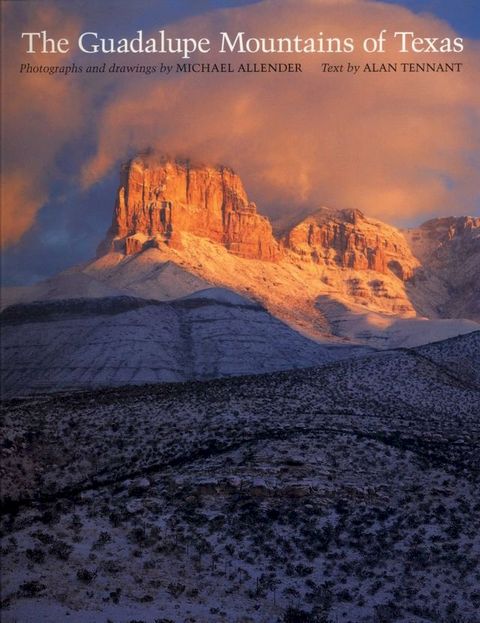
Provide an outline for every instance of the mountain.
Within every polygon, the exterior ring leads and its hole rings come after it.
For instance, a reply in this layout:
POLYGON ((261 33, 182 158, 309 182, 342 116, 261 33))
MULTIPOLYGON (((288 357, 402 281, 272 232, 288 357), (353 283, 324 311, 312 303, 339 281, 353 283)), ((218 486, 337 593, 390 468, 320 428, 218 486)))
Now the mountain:
POLYGON ((415 229, 402 231, 379 221, 366 217, 358 210, 336 210, 324 207, 317 209, 299 222, 291 224, 278 241, 274 236, 269 221, 258 213, 255 204, 249 200, 239 177, 232 170, 222 166, 215 167, 196 164, 186 160, 174 160, 151 153, 133 159, 122 167, 120 186, 117 194, 112 225, 98 251, 99 256, 115 251, 127 255, 135 254, 150 248, 183 250, 186 241, 191 244, 190 235, 219 244, 237 257, 274 262, 278 264, 312 263, 325 270, 324 281, 350 283, 345 292, 352 302, 366 305, 371 311, 375 311, 373 303, 383 297, 392 299, 391 305, 383 301, 381 307, 396 314, 418 312, 429 317, 463 317, 478 321, 480 317, 479 287, 475 276, 480 264, 480 218, 466 217, 433 219, 415 229), (350 269, 361 276, 350 276, 350 269))
MULTIPOLYGON (((172 301, 209 288, 229 289, 261 306, 272 325, 276 318, 302 337, 321 344, 360 345, 376 348, 412 347, 477 330, 480 326, 478 271, 480 264, 480 218, 467 217, 435 219, 415 229, 403 231, 368 217, 357 210, 338 210, 322 207, 285 229, 281 236, 275 237, 270 221, 260 214, 248 197, 239 176, 225 166, 208 166, 149 153, 137 156, 122 167, 111 227, 98 248, 97 258, 31 287, 3 290, 3 306, 21 303, 88 298, 134 297, 150 301, 148 310, 163 327, 166 319, 152 301, 172 301)), ((281 369, 286 365, 306 365, 306 358, 251 363, 251 372, 281 369)), ((111 339, 117 350, 113 360, 126 362, 130 355, 124 341, 112 332, 111 339)), ((158 377, 139 374, 138 379, 202 378, 202 370, 158 377)), ((139 326, 148 325, 146 308, 128 312, 139 326)), ((174 352, 183 343, 173 324, 169 335, 174 352)), ((231 348, 240 335, 256 344, 255 334, 239 333, 231 329, 231 348)), ((277 355, 266 347, 264 357, 277 355)), ((227 366, 220 374, 236 373, 227 366)), ((224 338, 228 332, 227 324, 221 330, 224 338)), ((140 329, 133 339, 142 341, 140 329)), ((35 340, 35 331, 24 334, 35 340)), ((69 380, 76 385, 76 371, 69 380)), ((77 369, 78 361, 72 361, 71 369, 77 369)), ((7 359, 16 367, 19 360, 7 359)), ((269 329, 264 335, 275 338, 269 329)), ((68 303, 62 305, 68 316, 68 303)), ((199 330, 191 325, 190 334, 199 330)), ((239 317, 245 313, 239 305, 239 317)), ((241 372, 249 370, 241 363, 241 372)), ((92 371, 92 383, 98 373, 92 371)))
MULTIPOLYGON (((435 219, 414 230, 402 231, 379 221, 365 217, 360 211, 321 208, 289 227, 277 241, 269 221, 258 213, 255 204, 249 200, 239 177, 225 166, 212 167, 163 157, 150 153, 133 159, 123 166, 111 229, 99 247, 99 258, 118 254, 124 258, 154 249, 161 253, 149 256, 153 263, 171 261, 190 273, 214 285, 227 287, 257 298, 274 314, 314 338, 334 334, 359 341, 365 340, 378 346, 385 342, 383 334, 377 339, 378 327, 391 325, 395 318, 466 319, 478 322, 480 318, 478 287, 474 278, 480 264, 480 218, 435 219), (351 330, 355 323, 368 329, 351 330), (346 313, 350 322, 342 322, 346 313)), ((104 270, 95 261, 85 272, 104 282, 104 270)), ((439 323, 442 338, 448 324, 453 336, 458 325, 462 330, 475 325, 460 323, 439 323)), ((122 263, 111 256, 109 262, 122 263)), ((107 283, 117 286, 114 278, 107 283)))
POLYGON ((132 160, 121 168, 121 182, 116 201, 112 226, 99 248, 99 255, 112 250, 120 250, 128 254, 135 253, 148 246, 160 246, 165 243, 181 249, 181 232, 187 232, 221 243, 231 252, 243 257, 275 260, 279 255, 279 245, 273 236, 270 221, 257 213, 255 204, 249 201, 240 179, 230 168, 192 165, 189 161, 175 161, 150 154, 132 160))
POLYGON ((365 348, 334 345, 321 345, 302 336, 274 317, 258 304, 231 291, 211 288, 168 302, 162 302, 125 296, 89 299, 75 299, 12 305, 2 313, 2 386, 4 396, 22 395, 37 391, 70 390, 130 384, 195 380, 246 374, 253 374, 318 365, 365 353, 365 348))
POLYGON ((382 222, 366 218, 360 210, 333 210, 323 207, 292 227, 284 236, 284 244, 288 248, 318 264, 356 270, 370 270, 387 275, 392 273, 403 281, 408 280, 419 265, 402 233, 398 230, 382 222))
POLYGON ((420 312, 428 316, 453 317, 464 317, 480 321, 480 281, 478 277, 480 270, 480 218, 466 217, 448 217, 430 220, 419 227, 405 232, 405 236, 413 252, 420 260, 421 266, 409 285, 410 295, 420 312))
POLYGON ((10 287, 2 289, 2 309, 17 303, 26 303, 34 301, 46 301, 76 298, 99 298, 113 296, 136 296, 161 300, 168 300, 185 296, 193 292, 210 287, 210 283, 185 270, 173 262, 157 261, 152 257, 153 249, 128 258, 119 254, 109 254, 97 262, 92 262, 69 269, 51 278, 31 286, 10 287))

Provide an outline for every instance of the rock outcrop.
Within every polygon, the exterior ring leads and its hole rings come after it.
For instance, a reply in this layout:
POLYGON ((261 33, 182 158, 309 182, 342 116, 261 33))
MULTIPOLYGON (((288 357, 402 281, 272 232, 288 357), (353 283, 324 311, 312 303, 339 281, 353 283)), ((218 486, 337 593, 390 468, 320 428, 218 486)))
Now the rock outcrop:
POLYGON ((465 256, 472 256, 480 251, 480 217, 465 216, 467 217, 446 217, 431 219, 415 229, 406 230, 405 234, 410 246, 415 254, 423 263, 434 264, 438 267, 444 263, 448 256, 454 255, 453 251, 455 246, 455 255, 461 254, 461 262, 465 261, 465 256))
POLYGON ((432 305, 421 310, 427 315, 437 314, 441 317, 465 317, 480 321, 480 282, 479 278, 480 256, 480 217, 470 217, 446 217, 429 220, 417 228, 405 231, 405 236, 414 254, 421 261, 421 269, 417 271, 410 285, 410 293, 413 300, 420 297, 432 305), (432 297, 432 291, 440 292, 440 296, 432 297))
POLYGON ((409 280, 418 264, 401 232, 381 222, 366 218, 359 210, 333 210, 322 208, 293 227, 286 235, 284 241, 286 246, 301 255, 309 257, 316 263, 356 270, 372 270, 385 274, 392 272, 403 281, 409 280))
POLYGON ((358 210, 333 210, 322 208, 293 227, 280 242, 274 238, 269 220, 258 213, 255 204, 249 201, 240 178, 230 168, 195 165, 186 160, 175 160, 150 154, 135 157, 122 167, 120 186, 117 195, 112 226, 97 252, 100 256, 114 249, 130 255, 151 247, 166 245, 179 249, 182 245, 182 231, 223 244, 231 253, 245 258, 274 261, 283 256, 285 248, 317 263, 356 270, 372 270, 384 274, 393 273, 403 281, 409 280, 418 264, 401 232, 381 222, 368 219, 358 210))
MULTIPOLYGON (((139 265, 148 264, 150 255, 160 253, 162 262, 178 263, 196 279, 256 296, 271 311, 294 326, 317 335, 328 332, 345 310, 363 311, 405 317, 417 315, 429 318, 463 318, 480 321, 480 287, 478 277, 480 262, 480 217, 453 217, 433 219, 415 229, 402 230, 363 215, 359 210, 320 208, 288 229, 281 239, 274 238, 270 221, 259 213, 248 197, 239 176, 227 167, 194 164, 187 160, 176 160, 151 153, 138 156, 123 166, 112 224, 106 238, 99 248, 99 269, 91 275, 94 282, 103 281, 102 261, 122 261, 122 257, 109 260, 110 250, 127 255, 139 254, 139 265), (245 265, 243 258, 257 260, 256 264, 245 265)), ((142 281, 141 294, 149 296, 157 287, 160 276, 156 274, 149 290, 142 281)), ((138 295, 138 287, 127 274, 121 285, 138 295)))
POLYGON ((231 252, 242 257, 266 260, 276 260, 280 253, 280 246, 273 236, 270 221, 257 213, 255 204, 249 201, 239 177, 229 168, 194 165, 187 161, 173 160, 144 154, 130 161, 122 167, 120 187, 117 196, 113 221, 106 238, 99 248, 98 254, 102 255, 112 250, 118 250, 128 254, 136 253, 147 247, 165 244, 174 247, 181 247, 181 232, 187 232, 222 244, 231 252))

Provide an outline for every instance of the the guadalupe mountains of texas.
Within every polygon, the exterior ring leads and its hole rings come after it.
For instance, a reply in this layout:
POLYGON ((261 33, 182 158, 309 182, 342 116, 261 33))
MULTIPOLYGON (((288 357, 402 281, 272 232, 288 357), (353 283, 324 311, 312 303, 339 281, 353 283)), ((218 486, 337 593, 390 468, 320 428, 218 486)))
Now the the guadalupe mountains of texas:
POLYGON ((32 286, 5 288, 2 293, 2 382, 6 397, 35 392, 172 381, 180 381, 262 373, 324 365, 342 359, 365 356, 381 349, 411 348, 480 330, 480 218, 466 216, 433 219, 414 229, 400 230, 356 211, 312 206, 311 215, 278 232, 248 197, 239 177, 230 168, 199 165, 150 153, 137 156, 122 167, 112 223, 93 260, 32 286))

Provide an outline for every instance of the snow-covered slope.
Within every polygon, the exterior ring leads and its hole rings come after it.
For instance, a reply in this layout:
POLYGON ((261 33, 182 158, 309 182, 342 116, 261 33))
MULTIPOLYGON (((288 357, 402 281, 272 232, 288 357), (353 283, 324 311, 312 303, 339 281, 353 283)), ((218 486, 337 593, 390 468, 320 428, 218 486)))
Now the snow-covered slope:
POLYGON ((413 308, 408 308, 404 283, 394 276, 382 275, 370 270, 357 271, 350 269, 321 266, 312 262, 303 262, 288 255, 276 263, 238 257, 228 252, 223 246, 192 235, 183 234, 183 249, 179 251, 165 246, 161 249, 150 248, 138 254, 127 256, 120 253, 110 253, 94 261, 72 269, 43 283, 18 292, 7 292, 5 303, 59 299, 64 291, 66 298, 89 297, 115 294, 167 301, 215 286, 228 289, 258 302, 272 314, 306 337, 323 342, 364 344, 377 348, 390 348, 400 346, 414 346, 444 339, 479 329, 480 325, 472 320, 427 318, 417 316, 413 308))
POLYGON ((231 254, 221 245, 190 234, 182 234, 182 250, 164 246, 158 249, 148 249, 131 257, 116 253, 104 256, 82 268, 86 274, 113 287, 123 288, 128 284, 129 290, 139 296, 146 296, 163 300, 168 298, 165 284, 170 281, 172 289, 179 280, 182 288, 196 290, 208 284, 227 288, 258 301, 274 315, 311 339, 341 341, 365 344, 378 348, 390 348, 398 346, 414 346, 451 337, 479 329, 480 325, 472 320, 429 318, 419 316, 409 301, 407 293, 408 285, 393 274, 381 274, 372 270, 358 270, 314 263, 286 250, 283 258, 275 262, 247 259, 231 254), (162 275, 162 267, 166 262, 170 271, 162 275))
POLYGON ((218 288, 206 290, 168 303, 129 297, 117 297, 101 299, 77 299, 12 306, 2 313, 2 383, 6 396, 36 391, 199 379, 244 374, 252 374, 323 364, 364 350, 350 347, 323 346, 305 338, 271 315, 258 304, 231 291, 218 288))
MULTIPOLYGON (((417 353, 433 361, 439 366, 452 372, 459 378, 480 388, 480 330, 470 334, 447 340, 422 346, 415 349, 417 353)), ((480 405, 478 408, 480 412, 480 405)))
POLYGON ((119 295, 124 293, 115 287, 111 287, 103 280, 98 280, 82 271, 82 265, 66 271, 49 279, 30 286, 4 287, 1 291, 1 308, 3 309, 11 305, 19 303, 27 303, 40 300, 51 300, 75 298, 94 298, 119 295))
POLYGON ((479 497, 480 389, 461 373, 465 355, 478 363, 480 332, 415 350, 382 352, 317 368, 203 382, 129 387, 101 391, 34 397, 5 404, 0 466, 6 514, 2 522, 2 558, 6 576, 2 578, 2 622, 9 623, 91 623, 120 622, 265 623, 297 621, 339 623, 428 623, 477 622, 479 606, 480 501, 479 497), (289 606, 305 612, 286 617, 289 606))
POLYGON ((122 254, 112 253, 93 262, 76 266, 49 279, 30 286, 1 288, 1 309, 17 303, 80 298, 97 298, 122 295, 163 300, 174 299, 209 287, 209 283, 169 261, 157 261, 148 253, 127 258, 122 254))
POLYGON ((326 296, 321 296, 316 303, 330 323, 332 334, 349 338, 352 342, 367 344, 376 348, 386 348, 413 347, 443 340, 476 331, 480 330, 480 325, 472 320, 462 319, 430 319, 422 317, 395 317, 394 315, 368 311, 364 307, 345 303, 326 296))

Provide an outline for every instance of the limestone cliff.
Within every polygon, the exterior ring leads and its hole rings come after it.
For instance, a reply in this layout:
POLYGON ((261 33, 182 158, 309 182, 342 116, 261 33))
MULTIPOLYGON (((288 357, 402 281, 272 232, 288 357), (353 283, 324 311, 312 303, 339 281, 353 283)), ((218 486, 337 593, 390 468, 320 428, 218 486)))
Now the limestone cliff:
POLYGON ((408 280, 419 263, 412 253, 402 233, 398 230, 382 222, 367 218, 358 210, 334 210, 322 208, 293 227, 284 238, 285 245, 297 253, 310 258, 317 263, 334 267, 349 268, 355 270, 372 270, 385 274, 391 272, 404 281, 408 280))
POLYGON ((405 232, 405 236, 414 254, 421 261, 421 266, 409 284, 410 296, 422 313, 431 316, 435 314, 441 317, 465 317, 480 321, 480 217, 444 217, 430 220, 418 227, 405 232))
POLYGON ((230 252, 243 257, 274 261, 279 256, 280 248, 272 233, 272 228, 269 220, 258 214, 254 203, 249 201, 239 177, 230 168, 194 165, 189 162, 146 155, 133 159, 122 167, 120 186, 117 195, 113 221, 106 238, 99 247, 98 254, 102 255, 113 249, 130 254, 138 252, 145 248, 165 244, 175 248, 181 247, 181 232, 187 232, 223 244, 230 252))
MULTIPOLYGON (((432 318, 464 317, 476 320, 480 318, 480 292, 478 282, 478 268, 480 260, 480 218, 454 217, 434 219, 415 229, 404 231, 363 215, 360 211, 321 208, 289 229, 281 239, 275 239, 269 220, 257 212, 256 205, 249 200, 239 176, 227 167, 194 164, 187 160, 172 159, 151 153, 137 156, 122 167, 112 224, 98 251, 100 257, 113 250, 128 255, 136 254, 153 247, 177 257, 180 249, 185 262, 196 260, 189 268, 208 281, 235 288, 243 269, 236 265, 229 267, 235 274, 219 277, 222 267, 202 255, 206 240, 228 251, 228 259, 233 257, 275 262, 275 269, 270 275, 268 265, 259 266, 258 284, 245 284, 245 292, 265 290, 263 299, 270 300, 281 266, 292 278, 292 271, 300 271, 297 299, 318 297, 325 289, 335 291, 342 302, 392 314, 419 314, 432 318), (308 294, 310 276, 313 290, 308 294)), ((286 280, 275 307, 287 304, 292 291, 286 280)), ((251 279, 254 267, 249 265, 248 274, 251 279)), ((221 264, 228 263, 225 256, 221 264)))

